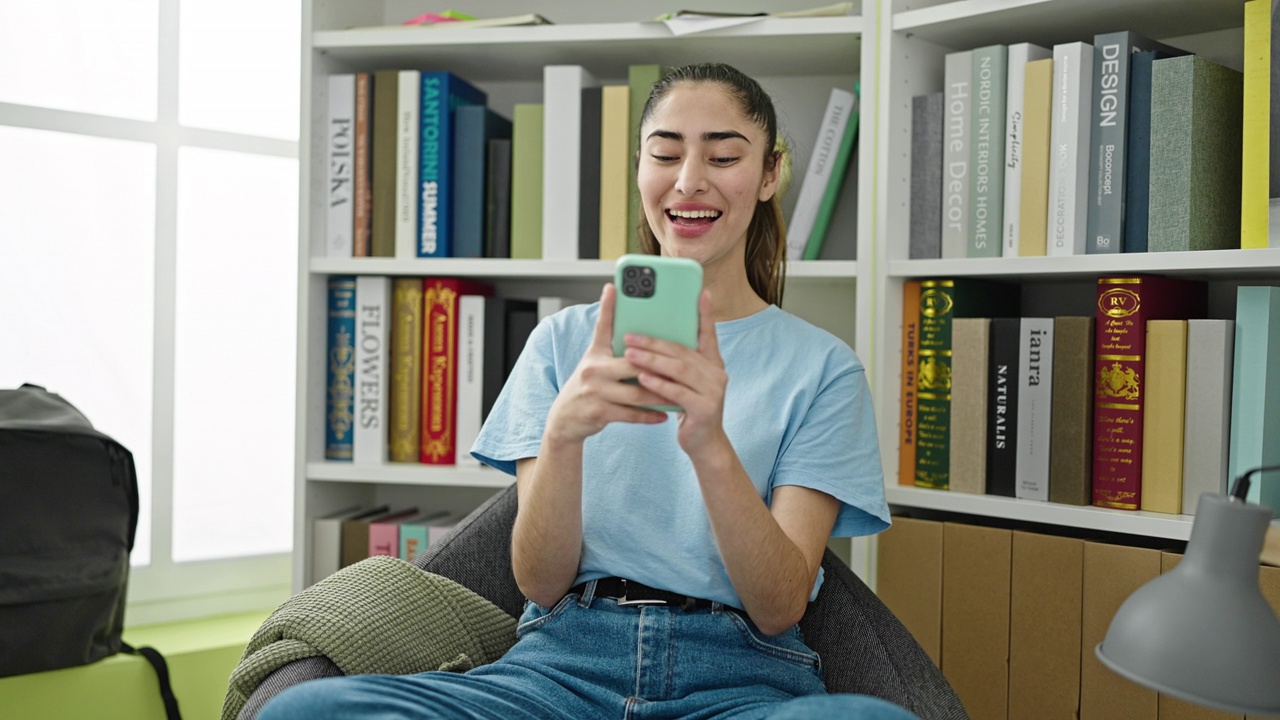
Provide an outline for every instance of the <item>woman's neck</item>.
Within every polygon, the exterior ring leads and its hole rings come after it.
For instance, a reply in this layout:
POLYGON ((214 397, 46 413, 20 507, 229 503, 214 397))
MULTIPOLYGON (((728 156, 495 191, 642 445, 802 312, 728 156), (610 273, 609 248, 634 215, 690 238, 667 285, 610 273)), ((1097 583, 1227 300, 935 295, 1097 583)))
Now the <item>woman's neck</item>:
POLYGON ((712 314, 715 322, 729 321, 746 317, 766 308, 768 304, 752 288, 748 279, 745 266, 739 258, 737 263, 718 262, 714 267, 704 267, 704 288, 711 292, 712 314))

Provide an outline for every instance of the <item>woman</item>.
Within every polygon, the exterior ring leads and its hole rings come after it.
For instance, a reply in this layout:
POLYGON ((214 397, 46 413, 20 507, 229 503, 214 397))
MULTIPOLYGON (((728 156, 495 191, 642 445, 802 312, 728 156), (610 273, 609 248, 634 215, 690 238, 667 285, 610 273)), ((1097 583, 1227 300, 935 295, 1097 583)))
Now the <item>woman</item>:
POLYGON ((599 304, 570 307, 537 326, 472 451, 482 461, 517 476, 519 508, 513 531, 512 554, 515 579, 529 602, 518 628, 520 639, 502 660, 464 674, 430 673, 409 677, 364 676, 302 684, 267 705, 261 717, 634 718, 910 718, 912 714, 874 697, 825 695, 818 656, 803 643, 797 624, 822 581, 821 559, 828 537, 872 534, 889 525, 873 415, 863 367, 845 343, 780 309, 786 238, 776 195, 782 163, 773 103, 754 80, 723 64, 678 68, 654 86, 641 121, 638 183, 646 221, 640 235, 646 252, 697 259, 704 272, 698 348, 628 335, 625 356, 614 357, 611 344, 615 288, 605 285, 599 304), (685 411, 673 417, 641 405, 677 405, 685 411))

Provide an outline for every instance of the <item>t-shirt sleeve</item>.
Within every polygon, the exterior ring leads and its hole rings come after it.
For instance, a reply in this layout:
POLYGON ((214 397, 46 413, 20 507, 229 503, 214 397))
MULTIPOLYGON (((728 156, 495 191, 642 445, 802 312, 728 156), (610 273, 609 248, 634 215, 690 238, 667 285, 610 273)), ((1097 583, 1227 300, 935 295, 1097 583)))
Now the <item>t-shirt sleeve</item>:
POLYGON ((888 528, 890 523, 873 408, 864 369, 855 359, 852 366, 844 367, 820 388, 791 441, 784 450, 775 473, 774 485, 794 485, 808 487, 827 493, 842 503, 832 532, 832 537, 850 537, 874 534, 888 528))
POLYGON ((552 322, 542 321, 535 327, 492 408, 471 450, 472 456, 485 464, 511 475, 516 475, 516 460, 538 455, 548 412, 559 390, 555 361, 552 322))

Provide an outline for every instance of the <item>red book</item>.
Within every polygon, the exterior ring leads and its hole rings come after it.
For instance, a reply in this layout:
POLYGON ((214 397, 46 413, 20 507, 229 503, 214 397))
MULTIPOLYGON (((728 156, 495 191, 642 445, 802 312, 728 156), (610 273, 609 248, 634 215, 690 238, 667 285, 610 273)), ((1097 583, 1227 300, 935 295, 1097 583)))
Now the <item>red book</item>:
POLYGON ((1101 277, 1098 281, 1095 345, 1095 391, 1093 425, 1093 458, 1092 495, 1093 505, 1132 510, 1140 509, 1141 490, 1146 324, 1147 320, 1203 318, 1206 314, 1207 286, 1203 282, 1151 276, 1101 277))
POLYGON ((456 464, 456 444, 458 317, 459 296, 466 294, 492 296, 493 288, 489 284, 454 278, 426 278, 423 287, 423 367, 421 417, 421 462, 429 464, 456 464))

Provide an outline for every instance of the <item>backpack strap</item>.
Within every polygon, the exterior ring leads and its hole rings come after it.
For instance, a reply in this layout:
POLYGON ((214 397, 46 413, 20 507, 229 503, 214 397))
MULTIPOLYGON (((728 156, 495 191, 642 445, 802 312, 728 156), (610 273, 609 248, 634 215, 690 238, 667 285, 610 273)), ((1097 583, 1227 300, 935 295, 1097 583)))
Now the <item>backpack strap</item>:
POLYGON ((164 706, 167 720, 181 720, 177 699, 172 690, 167 664, 163 656, 155 649, 151 647, 134 647, 122 641, 121 650, 128 654, 142 656, 153 668, 157 676, 160 692, 164 706))

